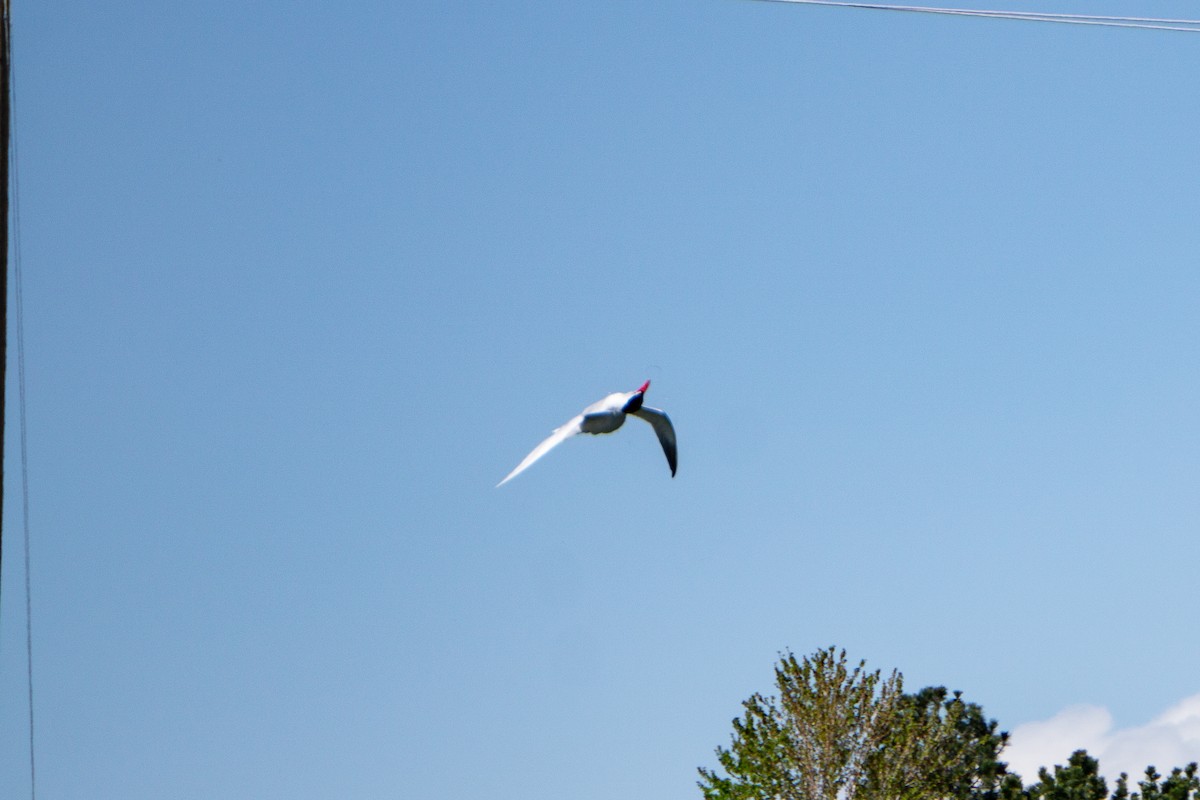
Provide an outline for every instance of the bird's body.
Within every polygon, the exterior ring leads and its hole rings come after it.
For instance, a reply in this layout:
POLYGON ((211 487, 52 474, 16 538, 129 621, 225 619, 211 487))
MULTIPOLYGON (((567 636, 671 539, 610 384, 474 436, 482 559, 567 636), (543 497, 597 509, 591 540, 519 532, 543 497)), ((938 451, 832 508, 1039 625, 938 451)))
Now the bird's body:
POLYGON ((599 434, 612 433, 622 427, 628 415, 632 414, 648 422, 654 428, 668 461, 673 478, 677 465, 677 451, 674 428, 666 414, 660 410, 644 406, 643 397, 651 382, 646 381, 637 391, 622 393, 613 393, 585 408, 581 413, 558 428, 545 440, 541 443, 508 475, 497 486, 504 484, 526 469, 561 442, 579 433, 599 434))
POLYGON ((613 393, 584 409, 579 416, 581 420, 581 432, 594 434, 611 433, 619 429, 624 423, 628 413, 634 413, 634 409, 627 409, 631 398, 639 396, 639 393, 613 393))

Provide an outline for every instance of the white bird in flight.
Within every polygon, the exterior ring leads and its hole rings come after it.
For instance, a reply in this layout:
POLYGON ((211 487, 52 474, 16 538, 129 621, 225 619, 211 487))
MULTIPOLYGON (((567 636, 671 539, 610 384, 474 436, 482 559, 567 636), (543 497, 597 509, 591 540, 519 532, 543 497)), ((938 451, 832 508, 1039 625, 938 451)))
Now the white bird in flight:
POLYGON ((677 465, 677 452, 675 431, 669 418, 663 411, 643 405, 643 397, 650 384, 649 379, 634 392, 614 393, 587 407, 578 415, 557 429, 522 460, 497 486, 501 486, 522 472, 560 443, 579 433, 601 434, 614 432, 624 424, 627 415, 631 414, 645 420, 653 427, 665 454, 674 478, 677 465))

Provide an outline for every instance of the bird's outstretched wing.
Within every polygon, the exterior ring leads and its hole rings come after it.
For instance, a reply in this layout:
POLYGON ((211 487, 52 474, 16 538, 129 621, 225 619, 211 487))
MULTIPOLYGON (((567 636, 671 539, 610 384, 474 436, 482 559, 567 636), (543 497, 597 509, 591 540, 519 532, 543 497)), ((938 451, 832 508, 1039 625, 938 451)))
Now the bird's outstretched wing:
POLYGON ((523 459, 518 466, 504 478, 501 482, 497 484, 497 488, 510 480, 522 472, 556 446, 572 436, 582 432, 583 415, 579 415, 558 428, 523 459))
POLYGON ((671 470, 672 477, 675 476, 677 465, 677 449, 675 432, 669 417, 661 410, 643 405, 632 414, 650 423, 654 429, 666 457, 671 470))

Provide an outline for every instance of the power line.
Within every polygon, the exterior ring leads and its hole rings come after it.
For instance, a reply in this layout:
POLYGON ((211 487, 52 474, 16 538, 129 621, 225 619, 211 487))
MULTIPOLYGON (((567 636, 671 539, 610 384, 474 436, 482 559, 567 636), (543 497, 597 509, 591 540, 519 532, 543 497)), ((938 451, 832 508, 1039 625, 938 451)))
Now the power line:
POLYGON ((23 309, 23 285, 21 263, 21 233, 20 229, 18 151, 15 118, 15 82, 12 71, 11 12, 9 0, 3 0, 3 57, 5 69, 4 106, 5 123, 8 147, 4 156, 11 184, 11 217, 13 278, 18 386, 19 432, 24 549, 27 671, 30 786, 31 800, 36 800, 36 779, 31 587, 31 551, 29 509, 26 391, 23 309))
POLYGON ((856 2, 845 0, 754 0, 758 2, 767 2, 905 12, 975 17, 1096 26, 1200 33, 1200 19, 1181 19, 1123 16, 971 9, 856 2))

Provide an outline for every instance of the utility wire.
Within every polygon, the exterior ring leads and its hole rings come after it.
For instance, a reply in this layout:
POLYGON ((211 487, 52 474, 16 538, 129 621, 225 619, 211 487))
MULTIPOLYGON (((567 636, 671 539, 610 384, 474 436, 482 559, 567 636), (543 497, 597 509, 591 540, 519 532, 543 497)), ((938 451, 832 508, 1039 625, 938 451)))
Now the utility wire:
POLYGON ((11 187, 11 218, 13 277, 18 385, 19 432, 24 550, 26 626, 30 788, 31 800, 36 800, 36 780, 32 625, 31 582, 31 543, 29 513, 27 423, 23 304, 23 283, 21 263, 21 244, 18 142, 16 120, 16 82, 12 71, 11 14, 9 3, 5 0, 3 14, 5 58, 9 66, 9 121, 10 143, 9 160, 11 187))
POLYGON ((905 12, 977 17, 1068 24, 1200 33, 1200 19, 1184 19, 1033 12, 970 9, 857 2, 845 0, 754 0, 758 2, 767 2, 905 12))

